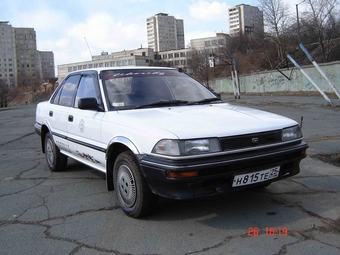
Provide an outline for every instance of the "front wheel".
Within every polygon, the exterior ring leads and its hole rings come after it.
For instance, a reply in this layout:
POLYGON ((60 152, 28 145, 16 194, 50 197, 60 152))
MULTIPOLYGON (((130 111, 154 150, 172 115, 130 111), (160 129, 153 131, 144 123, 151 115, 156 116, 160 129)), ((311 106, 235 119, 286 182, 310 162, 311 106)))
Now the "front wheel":
POLYGON ((121 206, 125 214, 131 217, 138 218, 146 215, 152 212, 155 208, 157 204, 158 200, 158 195, 153 194, 145 180, 140 168, 139 164, 135 156, 132 152, 127 151, 120 154, 117 158, 114 166, 113 173, 113 178, 115 189, 116 195, 121 206))
POLYGON ((66 156, 61 153, 60 152, 59 148, 55 145, 54 141, 50 132, 48 132, 45 137, 45 155, 47 163, 51 171, 56 172, 60 171, 66 168, 67 162, 67 156, 66 156))

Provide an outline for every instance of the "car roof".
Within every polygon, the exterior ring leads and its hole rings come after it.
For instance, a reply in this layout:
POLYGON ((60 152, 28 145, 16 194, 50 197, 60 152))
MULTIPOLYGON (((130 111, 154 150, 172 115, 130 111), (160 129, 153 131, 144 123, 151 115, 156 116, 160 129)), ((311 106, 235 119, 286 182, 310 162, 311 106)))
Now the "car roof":
POLYGON ((93 68, 85 69, 69 72, 68 75, 71 74, 87 72, 91 71, 95 71, 99 73, 103 71, 114 70, 178 70, 178 69, 170 67, 165 67, 147 66, 122 66, 120 67, 111 67, 97 68, 93 68))

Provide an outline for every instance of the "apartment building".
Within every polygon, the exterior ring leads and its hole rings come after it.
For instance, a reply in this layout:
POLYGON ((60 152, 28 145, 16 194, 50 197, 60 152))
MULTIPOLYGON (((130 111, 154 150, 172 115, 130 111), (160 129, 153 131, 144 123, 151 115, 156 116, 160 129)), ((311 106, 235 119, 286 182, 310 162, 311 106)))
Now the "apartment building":
POLYGON ((55 78, 55 74, 54 57, 54 53, 51 51, 37 51, 38 55, 38 66, 41 77, 47 82, 50 79, 55 78))
POLYGON ((264 29, 263 12, 257 7, 244 4, 241 4, 236 6, 229 9, 229 34, 232 36, 241 35, 251 35, 255 33, 263 33, 264 29))
POLYGON ((55 77, 53 52, 38 52, 37 48, 36 35, 34 28, 20 28, 12 27, 9 23, 9 21, 0 21, 0 83, 8 87, 29 86, 33 86, 43 82, 46 79, 55 77))
POLYGON ((157 52, 172 50, 185 49, 184 30, 184 24, 182 19, 177 19, 173 16, 169 16, 168 14, 164 13, 159 13, 151 17, 147 18, 147 30, 148 48, 150 48, 157 52))
POLYGON ((200 50, 201 49, 211 49, 212 51, 218 49, 218 48, 226 46, 228 42, 229 36, 228 34, 222 33, 216 33, 216 36, 211 37, 207 37, 203 38, 195 39, 190 40, 190 47, 194 49, 200 50))
POLYGON ((16 58, 15 51, 14 36, 14 32, 8 21, 0 21, 0 84, 4 84, 8 87, 16 85, 16 58))
POLYGON ((14 36, 16 57, 17 75, 16 73, 17 79, 17 83, 19 87, 32 85, 32 83, 36 83, 40 80, 40 76, 38 64, 38 57, 36 39, 36 31, 32 28, 13 28, 14 32, 14 36))
POLYGON ((163 51, 158 53, 159 55, 159 62, 164 62, 174 67, 179 68, 185 68, 187 65, 187 61, 192 51, 204 51, 216 56, 216 61, 218 61, 218 56, 221 48, 225 48, 228 44, 229 39, 229 35, 224 33, 216 33, 216 36, 202 38, 194 39, 190 40, 190 48, 183 49, 179 50, 163 51))

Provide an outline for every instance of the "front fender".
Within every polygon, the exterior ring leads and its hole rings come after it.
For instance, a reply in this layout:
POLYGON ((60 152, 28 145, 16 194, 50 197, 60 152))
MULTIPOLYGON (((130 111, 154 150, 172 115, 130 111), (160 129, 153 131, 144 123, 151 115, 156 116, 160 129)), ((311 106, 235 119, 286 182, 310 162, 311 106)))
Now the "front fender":
MULTIPOLYGON (((113 138, 108 145, 108 148, 110 148, 112 144, 118 143, 123 145, 130 149, 135 155, 140 154, 139 150, 137 148, 132 141, 125 137, 119 136, 114 138, 113 138)), ((109 149, 107 149, 106 158, 107 159, 109 155, 108 156, 109 149)))
POLYGON ((112 139, 108 145, 108 147, 106 153, 106 159, 107 163, 106 168, 106 177, 107 189, 110 191, 114 190, 113 175, 113 169, 115 161, 119 154, 124 151, 128 150, 132 151, 135 155, 139 154, 139 151, 132 141, 131 142, 128 138, 119 136, 112 139))

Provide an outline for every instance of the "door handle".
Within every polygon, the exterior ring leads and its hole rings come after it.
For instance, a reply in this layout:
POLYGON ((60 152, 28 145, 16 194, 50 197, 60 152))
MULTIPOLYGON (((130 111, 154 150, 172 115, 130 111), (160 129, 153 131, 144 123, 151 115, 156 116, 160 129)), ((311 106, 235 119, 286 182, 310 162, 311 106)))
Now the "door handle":
POLYGON ((68 116, 68 121, 71 122, 73 122, 74 117, 71 115, 68 116))
POLYGON ((53 111, 50 111, 49 114, 50 117, 53 117, 53 111))

